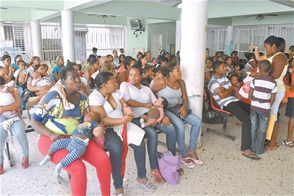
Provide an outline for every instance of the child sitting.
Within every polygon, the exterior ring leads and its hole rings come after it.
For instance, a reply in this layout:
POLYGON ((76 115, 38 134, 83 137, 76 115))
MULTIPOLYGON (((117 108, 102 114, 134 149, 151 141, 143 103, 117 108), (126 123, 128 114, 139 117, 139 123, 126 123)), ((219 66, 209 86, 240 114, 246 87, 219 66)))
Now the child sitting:
POLYGON ((90 139, 94 136, 98 138, 95 139, 100 142, 101 147, 103 147, 104 143, 104 135, 105 127, 94 120, 95 119, 94 115, 96 114, 90 112, 85 118, 85 122, 77 126, 75 130, 73 131, 72 136, 71 138, 66 138, 60 139, 54 142, 51 146, 47 154, 44 158, 44 159, 38 164, 42 166, 44 165, 51 160, 52 155, 57 151, 63 148, 68 149, 69 153, 61 162, 57 164, 55 170, 55 174, 58 176, 63 168, 67 166, 80 157, 86 152, 86 149, 90 139))
POLYGON ((19 69, 16 79, 16 84, 17 86, 22 88, 23 91, 26 87, 27 80, 28 78, 28 74, 26 70, 26 66, 24 61, 23 60, 19 60, 17 63, 17 64, 19 68, 19 69))
POLYGON ((160 66, 156 66, 152 71, 153 75, 152 76, 152 81, 151 81, 149 86, 151 89, 154 84, 155 82, 156 81, 163 78, 164 77, 162 72, 162 68, 160 66))
POLYGON ((150 83, 152 80, 152 71, 153 67, 149 65, 144 65, 146 66, 142 67, 142 73, 143 71, 142 75, 141 84, 149 87, 150 83))
POLYGON ((166 109, 167 105, 167 100, 163 97, 159 97, 154 103, 154 104, 150 109, 146 115, 144 114, 142 115, 140 121, 142 129, 143 128, 149 126, 156 126, 156 124, 160 122, 164 116, 164 109, 166 109))
POLYGON ((273 78, 268 75, 271 70, 271 63, 267 60, 262 60, 259 65, 259 71, 260 75, 258 78, 254 78, 251 83, 250 86, 249 98, 251 99, 250 118, 252 126, 251 129, 252 144, 251 148, 256 154, 260 154, 264 153, 264 146, 266 131, 268 125, 270 113, 270 109, 275 99, 275 95, 277 92, 277 85, 273 78))
POLYGON ((52 85, 52 81, 47 77, 46 76, 47 68, 46 70, 47 65, 43 64, 39 66, 35 66, 34 73, 33 72, 32 77, 31 86, 36 87, 48 87, 49 90, 52 85))

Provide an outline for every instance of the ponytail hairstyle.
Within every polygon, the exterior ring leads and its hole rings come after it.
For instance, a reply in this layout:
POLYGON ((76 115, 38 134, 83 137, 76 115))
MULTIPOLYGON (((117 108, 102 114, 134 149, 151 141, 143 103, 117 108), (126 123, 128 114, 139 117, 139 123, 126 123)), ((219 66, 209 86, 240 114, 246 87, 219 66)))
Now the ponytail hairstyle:
POLYGON ((175 63, 170 63, 167 67, 162 69, 162 72, 165 77, 169 77, 170 72, 171 72, 175 69, 173 68, 177 66, 177 64, 175 63))
POLYGON ((109 81, 110 77, 114 76, 112 73, 108 72, 101 72, 96 76, 95 80, 95 84, 98 89, 100 89, 101 88, 103 84, 107 83, 109 81))

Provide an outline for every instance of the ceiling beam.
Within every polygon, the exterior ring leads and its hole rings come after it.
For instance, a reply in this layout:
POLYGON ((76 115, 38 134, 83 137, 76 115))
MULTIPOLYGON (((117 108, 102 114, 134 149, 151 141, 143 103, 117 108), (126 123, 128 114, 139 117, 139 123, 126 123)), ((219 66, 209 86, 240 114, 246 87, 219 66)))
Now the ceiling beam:
POLYGON ((270 1, 280 4, 293 8, 294 8, 294 1, 292 0, 270 0, 270 1))

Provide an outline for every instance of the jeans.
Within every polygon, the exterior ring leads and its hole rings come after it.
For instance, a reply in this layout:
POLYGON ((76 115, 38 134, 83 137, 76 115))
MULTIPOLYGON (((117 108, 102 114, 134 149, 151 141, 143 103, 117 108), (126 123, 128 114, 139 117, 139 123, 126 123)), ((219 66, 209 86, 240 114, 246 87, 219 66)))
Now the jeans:
POLYGON ((224 110, 231 112, 235 116, 242 122, 241 141, 241 149, 242 151, 247 150, 251 150, 251 130, 250 111, 250 105, 240 101, 236 101, 238 102, 232 102, 230 103, 226 106, 224 106, 224 110))
MULTIPOLYGON (((170 127, 165 125, 163 127, 159 122, 155 127, 149 126, 148 126, 142 129, 147 133, 147 146, 149 158, 150 165, 152 170, 154 169, 158 169, 157 154, 157 144, 158 138, 156 130, 157 129, 166 134, 166 141, 168 150, 171 151, 172 154, 175 155, 176 149, 176 134, 175 127, 173 126, 170 127)), ((135 118, 131 121, 138 126, 139 126, 141 125, 140 120, 140 116, 139 118, 135 118)))
POLYGON ((252 110, 250 112, 251 125, 252 123, 251 132, 252 143, 251 147, 253 151, 257 154, 261 154, 264 153, 264 146, 266 131, 268 124, 269 120, 269 116, 270 114, 265 112, 252 110))
POLYGON ((186 155, 187 153, 187 151, 185 143, 185 129, 184 122, 186 122, 191 125, 190 134, 189 145, 188 149, 191 151, 195 151, 198 142, 198 138, 200 133, 201 121, 201 119, 192 113, 186 116, 183 120, 171 112, 167 110, 165 111, 165 115, 169 117, 173 125, 174 125, 176 129, 178 148, 179 146, 179 153, 182 155, 186 155))
MULTIPOLYGON (((107 128, 107 130, 105 134, 105 146, 108 150, 112 169, 112 175, 115 189, 119 189, 122 188, 123 182, 123 177, 121 176, 122 158, 122 142, 119 136, 116 134, 112 128, 107 128)), ((128 145, 134 150, 134 155, 137 168, 137 172, 138 178, 146 178, 146 169, 145 165, 146 161, 146 153, 144 140, 142 140, 141 144, 138 146, 132 144, 128 145)))
MULTIPOLYGON (((21 120, 14 121, 12 125, 11 126, 11 132, 16 139, 17 137, 17 140, 21 147, 22 151, 23 157, 28 157, 29 155, 29 147, 24 125, 23 121, 20 119, 21 120)), ((1 165, 4 161, 3 151, 8 133, 3 127, 1 124, 6 120, 10 119, 11 118, 3 117, 4 116, 0 117, 0 163, 1 165)))

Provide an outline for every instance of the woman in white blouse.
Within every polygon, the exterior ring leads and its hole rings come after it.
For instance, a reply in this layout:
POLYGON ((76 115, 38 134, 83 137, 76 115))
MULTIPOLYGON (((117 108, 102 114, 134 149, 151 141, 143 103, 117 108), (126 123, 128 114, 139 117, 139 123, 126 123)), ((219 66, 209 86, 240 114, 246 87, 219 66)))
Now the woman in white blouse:
MULTIPOLYGON (((129 82, 123 82, 120 86, 120 90, 126 103, 131 107, 134 113, 134 118, 132 122, 137 125, 140 125, 140 117, 144 114, 148 112, 155 102, 156 98, 150 88, 146 86, 140 84, 141 80, 142 70, 141 66, 135 65, 130 68, 129 73, 129 82)), ((143 128, 146 133, 148 138, 147 143, 148 152, 151 169, 151 172, 154 177, 156 182, 161 183, 165 182, 161 175, 158 168, 157 155, 157 143, 158 139, 156 129, 157 129, 166 134, 167 147, 175 156, 176 146, 176 132, 175 128, 171 123, 168 117, 164 116, 161 122, 154 126, 148 126, 143 128)))
POLYGON ((105 124, 107 128, 105 134, 105 146, 109 151, 110 158, 112 169, 112 173, 114 184, 116 191, 116 195, 123 195, 122 154, 123 143, 122 145, 123 136, 122 133, 127 125, 127 141, 130 147, 133 148, 137 169, 137 183, 149 191, 155 192, 156 186, 149 182, 146 176, 146 169, 145 165, 146 159, 146 155, 145 144, 143 139, 145 132, 141 128, 130 122, 133 118, 133 113, 124 101, 120 93, 117 89, 116 80, 113 74, 108 72, 101 72, 96 76, 95 83, 98 88, 90 94, 89 99, 90 111, 95 112, 100 119, 96 119, 105 124))

